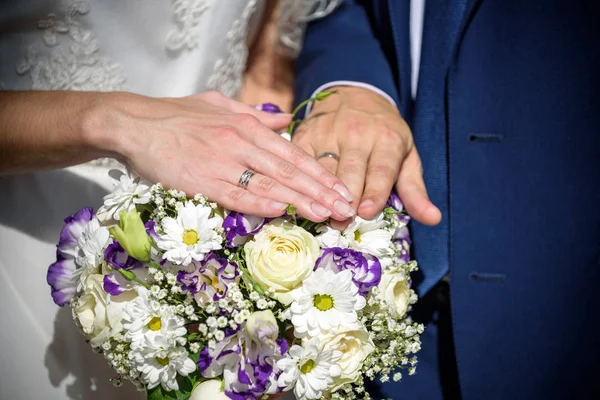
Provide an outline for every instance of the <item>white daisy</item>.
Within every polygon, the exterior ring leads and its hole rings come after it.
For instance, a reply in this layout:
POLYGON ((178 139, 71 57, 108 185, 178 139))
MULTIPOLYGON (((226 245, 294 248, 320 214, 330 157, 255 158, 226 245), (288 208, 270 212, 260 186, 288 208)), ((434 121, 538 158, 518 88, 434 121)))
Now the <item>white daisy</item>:
POLYGON ((217 215, 211 217, 212 209, 209 207, 201 205, 195 205, 189 200, 185 205, 178 210, 177 218, 166 217, 161 221, 162 229, 157 244, 161 249, 165 250, 164 258, 178 265, 187 265, 193 261, 202 261, 207 253, 213 250, 221 249, 223 240, 222 236, 218 233, 217 228, 221 228, 223 221, 221 217, 217 215))
POLYGON ((165 304, 161 303, 151 295, 151 291, 141 286, 136 287, 138 295, 134 300, 127 304, 123 310, 123 325, 125 332, 125 338, 132 343, 132 348, 144 347, 152 344, 157 341, 168 340, 174 343, 177 338, 186 335, 185 319, 175 314, 172 308, 165 304))
POLYGON ((97 218, 93 218, 83 230, 78 238, 76 247, 77 253, 75 261, 78 268, 74 271, 73 276, 77 283, 77 292, 81 291, 87 280, 90 275, 100 273, 101 266, 104 264, 104 252, 110 241, 110 235, 108 229, 100 224, 97 218))
POLYGON ((150 202, 151 198, 150 186, 144 182, 141 178, 130 172, 126 174, 118 170, 111 170, 110 173, 118 180, 113 191, 103 197, 104 203, 98 210, 97 215, 101 221, 119 220, 119 211, 124 210, 129 211, 134 209, 137 204, 146 204, 150 202))
POLYGON ((285 391, 293 390, 297 399, 320 399, 322 395, 332 384, 334 378, 340 376, 341 370, 336 362, 343 356, 341 352, 334 350, 325 350, 321 348, 318 338, 313 338, 307 342, 305 346, 294 345, 290 348, 288 357, 279 360, 276 365, 282 372, 277 381, 278 386, 285 387, 285 391))
POLYGON ((185 377, 196 370, 196 365, 193 360, 189 358, 188 352, 182 347, 175 347, 172 342, 162 337, 154 341, 152 345, 142 347, 132 351, 129 356, 136 369, 141 373, 140 380, 147 385, 148 389, 152 389, 160 384, 167 391, 174 391, 179 390, 177 376, 180 375, 185 377))
POLYGON ((301 287, 293 292, 294 302, 290 305, 291 320, 294 326, 296 336, 302 338, 307 336, 314 337, 326 331, 336 332, 339 326, 351 324, 357 321, 357 311, 363 309, 366 303, 365 298, 359 294, 359 289, 353 282, 353 276, 351 270, 346 270, 336 273, 332 270, 318 269, 306 279, 301 287))
POLYGON ((330 226, 326 225, 319 229, 320 234, 317 239, 322 247, 330 248, 332 247, 351 248, 377 256, 379 258, 383 258, 393 256, 394 252, 392 246, 391 247, 393 231, 386 229, 390 223, 384 219, 384 213, 380 212, 376 217, 370 220, 366 220, 358 217, 342 232, 335 229, 330 226))

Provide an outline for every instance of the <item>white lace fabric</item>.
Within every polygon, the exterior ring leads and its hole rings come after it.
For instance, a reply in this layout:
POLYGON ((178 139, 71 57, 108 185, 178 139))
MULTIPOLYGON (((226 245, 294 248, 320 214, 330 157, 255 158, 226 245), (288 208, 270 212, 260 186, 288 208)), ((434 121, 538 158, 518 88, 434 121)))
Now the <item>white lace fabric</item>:
MULTIPOLYGON (((73 90, 102 91, 125 90, 150 96, 184 96, 212 88, 235 97, 239 90, 247 55, 246 38, 252 15, 263 0, 100 0, 78 1, 54 0, 1 0, 0 8, 0 87, 6 90, 73 90)), ((4 329, 0 329, 0 353, 7 362, 0 364, 0 399, 89 400, 111 399, 120 400, 141 400, 146 397, 131 386, 113 388, 109 379, 115 375, 101 355, 94 354, 78 332, 67 309, 60 309, 53 303, 45 280, 47 268, 55 256, 57 242, 64 217, 85 206, 98 207, 110 183, 107 172, 114 164, 101 159, 95 165, 87 164, 61 170, 0 178, 0 302, 3 308, 2 319, 4 329)))

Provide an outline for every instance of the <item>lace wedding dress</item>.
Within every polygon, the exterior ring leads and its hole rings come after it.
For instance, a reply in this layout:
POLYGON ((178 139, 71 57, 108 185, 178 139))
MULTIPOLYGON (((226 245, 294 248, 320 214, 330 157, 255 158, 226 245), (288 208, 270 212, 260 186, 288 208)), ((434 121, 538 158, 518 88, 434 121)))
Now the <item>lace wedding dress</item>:
MULTIPOLYGON (((247 55, 247 44, 259 22, 265 0, 97 0, 91 1, 47 0, 3 0, 0 4, 0 90, 78 90, 107 91, 124 90, 150 96, 183 96, 213 88, 233 97, 240 91, 247 55)), ((107 173, 111 162, 99 161, 62 170, 0 178, 0 361, 0 399, 22 400, 103 399, 143 399, 143 393, 137 392, 131 384, 115 390, 109 380, 114 375, 101 355, 94 354, 75 327, 68 308, 60 309, 53 304, 45 279, 47 266, 55 258, 55 247, 64 217, 84 206, 98 207, 110 183, 107 173)))

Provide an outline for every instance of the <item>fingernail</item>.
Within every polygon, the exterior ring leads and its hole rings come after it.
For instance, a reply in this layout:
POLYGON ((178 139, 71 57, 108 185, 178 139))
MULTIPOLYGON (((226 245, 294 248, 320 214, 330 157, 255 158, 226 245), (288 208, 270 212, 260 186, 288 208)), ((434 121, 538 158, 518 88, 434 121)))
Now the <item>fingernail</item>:
POLYGON ((289 205, 281 202, 276 201, 272 201, 271 204, 271 205, 274 209, 281 210, 286 210, 288 206, 289 205))
POLYGON ((349 218, 355 215, 355 212, 353 208, 348 204, 339 200, 335 201, 333 206, 335 211, 339 214, 348 218, 349 218))
POLYGON ((360 203, 359 209, 362 208, 368 207, 372 207, 374 203, 372 200, 366 200, 360 203))
POLYGON ((319 204, 315 203, 312 203, 311 208, 314 214, 321 218, 326 218, 330 216, 331 216, 332 212, 327 209, 319 204))
POLYGON ((334 185, 333 190, 337 191, 342 197, 349 202, 353 202, 353 197, 346 187, 344 185, 337 183, 339 184, 334 185))

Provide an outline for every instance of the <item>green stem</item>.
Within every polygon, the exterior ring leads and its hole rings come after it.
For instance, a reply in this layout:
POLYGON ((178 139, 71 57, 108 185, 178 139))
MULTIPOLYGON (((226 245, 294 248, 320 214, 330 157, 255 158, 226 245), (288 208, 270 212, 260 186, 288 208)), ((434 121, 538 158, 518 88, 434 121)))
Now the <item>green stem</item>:
POLYGON ((147 289, 150 289, 150 286, 146 283, 139 279, 133 272, 125 270, 119 269, 118 268, 119 273, 127 280, 129 281, 133 281, 141 285, 147 289))
POLYGON ((318 93, 313 97, 303 101, 293 110, 292 115, 292 119, 293 119, 291 123, 288 127, 288 131, 287 131, 290 136, 293 135, 293 131, 296 126, 302 120, 294 119, 297 113, 304 107, 310 103, 317 101, 321 101, 333 94, 338 92, 334 91, 323 91, 318 93))

